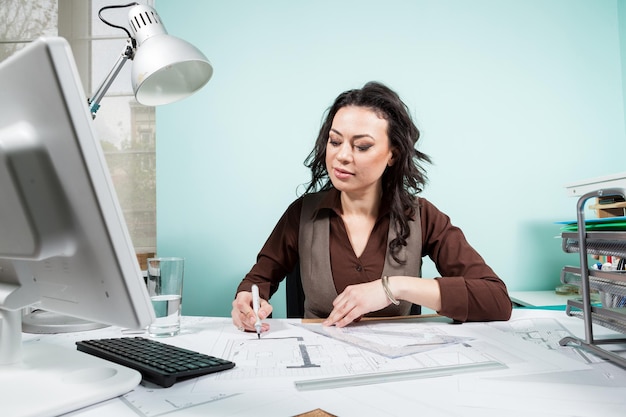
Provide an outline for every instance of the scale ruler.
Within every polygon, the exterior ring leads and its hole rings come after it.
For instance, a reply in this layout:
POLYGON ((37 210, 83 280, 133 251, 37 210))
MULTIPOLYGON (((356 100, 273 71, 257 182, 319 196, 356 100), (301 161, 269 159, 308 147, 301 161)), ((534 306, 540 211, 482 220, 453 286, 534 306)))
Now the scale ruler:
POLYGON ((335 388, 400 381, 404 380, 448 376, 462 373, 503 369, 507 369, 507 366, 499 362, 491 361, 477 363, 441 366, 422 369, 415 369, 361 374, 345 376, 295 381, 294 383, 297 389, 301 391, 335 388))

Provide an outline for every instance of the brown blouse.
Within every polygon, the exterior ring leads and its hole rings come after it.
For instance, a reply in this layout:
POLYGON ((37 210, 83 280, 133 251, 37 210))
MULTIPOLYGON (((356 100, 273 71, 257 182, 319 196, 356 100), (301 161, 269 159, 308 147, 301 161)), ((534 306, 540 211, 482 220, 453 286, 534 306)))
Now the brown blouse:
MULTIPOLYGON (((459 321, 509 320, 512 306, 504 283, 469 244, 461 230, 451 224, 449 217, 424 198, 419 198, 419 203, 422 234, 422 257, 429 256, 435 264, 441 276, 437 278, 440 287, 442 307, 438 313, 459 321)), ((330 209, 334 213, 330 217, 330 234, 329 239, 331 263, 336 290, 339 294, 349 285, 372 281, 381 278, 387 245, 388 230, 390 222, 389 205, 384 201, 364 252, 358 258, 354 253, 341 217, 340 193, 333 188, 320 203, 319 209, 330 209)), ((287 209, 275 227, 257 257, 257 262, 239 285, 237 291, 249 291, 252 284, 257 283, 262 298, 269 299, 287 273, 291 272, 298 261, 298 238, 302 198, 298 198, 287 209)))

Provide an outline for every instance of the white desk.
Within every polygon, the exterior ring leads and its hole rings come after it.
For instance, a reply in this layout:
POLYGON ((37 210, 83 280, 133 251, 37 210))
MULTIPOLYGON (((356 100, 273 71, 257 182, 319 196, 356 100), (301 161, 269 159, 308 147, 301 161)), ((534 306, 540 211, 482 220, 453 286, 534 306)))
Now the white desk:
MULTIPOLYGON (((184 317, 182 334, 162 341, 234 360, 238 364, 233 373, 204 377, 179 383, 168 389, 140 386, 127 395, 68 414, 73 417, 132 417, 165 415, 173 417, 198 416, 293 416, 319 409, 338 416, 398 416, 410 414, 430 416, 564 416, 623 416, 626 409, 626 371, 608 363, 587 363, 582 359, 590 356, 555 347, 567 328, 577 336, 582 336, 583 324, 579 319, 567 317, 563 311, 515 309, 510 322, 451 325, 426 319, 410 324, 425 330, 429 328, 420 326, 444 326, 447 333, 461 335, 478 328, 485 336, 468 342, 463 346, 484 348, 487 343, 505 353, 503 357, 508 369, 475 372, 332 389, 298 391, 293 381, 307 379, 306 374, 277 377, 276 358, 285 352, 250 351, 246 357, 227 357, 240 345, 256 339, 256 334, 238 332, 227 318, 184 317)), ((286 347, 296 339, 304 340, 313 361, 326 368, 329 364, 320 362, 325 350, 324 339, 340 345, 355 358, 361 356, 357 348, 291 325, 287 320, 270 320, 271 328, 257 344, 281 342, 286 347)), ((81 339, 122 336, 119 329, 109 328, 76 334, 42 336, 25 334, 24 338, 32 343, 41 341, 73 347, 74 341, 81 339)), ((457 351, 449 356, 450 364, 460 359, 457 351)), ((596 334, 612 332, 598 328, 596 334)))
MULTIPOLYGON (((520 306, 525 307, 561 307, 565 308, 568 300, 573 299, 582 300, 582 295, 574 294, 570 294, 566 295, 558 294, 553 290, 545 290, 543 291, 510 291, 509 294, 511 301, 520 306)), ((592 294, 592 302, 598 302, 599 298, 597 294, 592 294)))
POLYGON ((576 295, 562 295, 558 294, 553 290, 547 290, 545 291, 510 291, 509 294, 512 301, 517 304, 524 307, 537 307, 560 306, 565 306, 568 300, 574 298, 579 298, 582 296, 576 295))

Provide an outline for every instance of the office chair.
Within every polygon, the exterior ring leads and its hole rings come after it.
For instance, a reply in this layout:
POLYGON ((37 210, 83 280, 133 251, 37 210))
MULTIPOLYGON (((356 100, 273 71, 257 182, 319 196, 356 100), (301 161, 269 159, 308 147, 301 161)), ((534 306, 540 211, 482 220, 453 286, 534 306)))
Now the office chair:
MULTIPOLYGON (((287 318, 304 318, 304 302, 305 298, 301 280, 300 267, 299 263, 297 263, 293 271, 286 275, 286 308, 287 318)), ((421 305, 412 304, 410 312, 410 315, 421 315, 421 305)))
POLYGON ((300 267, 298 262, 291 273, 286 274, 286 310, 287 318, 304 318, 304 302, 305 298, 301 280, 300 267))

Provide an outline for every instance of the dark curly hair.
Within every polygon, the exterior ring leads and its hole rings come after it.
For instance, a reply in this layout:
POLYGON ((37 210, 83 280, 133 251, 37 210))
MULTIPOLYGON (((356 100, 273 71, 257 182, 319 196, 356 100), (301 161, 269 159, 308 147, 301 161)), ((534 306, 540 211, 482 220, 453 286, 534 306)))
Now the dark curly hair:
POLYGON ((427 181, 427 177, 421 162, 432 162, 427 155, 415 149, 420 133, 411 117, 407 106, 393 90, 378 82, 369 82, 360 89, 353 89, 341 93, 327 111, 313 149, 304 162, 307 167, 311 169, 311 180, 306 187, 304 194, 331 189, 332 185, 325 164, 327 142, 334 117, 341 108, 348 106, 364 107, 372 110, 388 121, 388 135, 391 147, 394 151, 394 164, 386 169, 382 177, 383 197, 390 200, 390 220, 398 235, 389 244, 390 252, 396 262, 404 264, 405 260, 399 259, 398 255, 402 246, 406 246, 406 240, 410 233, 408 222, 415 216, 414 198, 423 188, 427 181))

